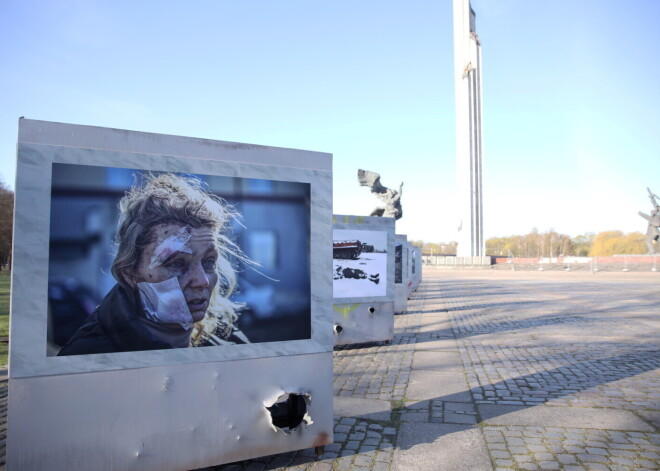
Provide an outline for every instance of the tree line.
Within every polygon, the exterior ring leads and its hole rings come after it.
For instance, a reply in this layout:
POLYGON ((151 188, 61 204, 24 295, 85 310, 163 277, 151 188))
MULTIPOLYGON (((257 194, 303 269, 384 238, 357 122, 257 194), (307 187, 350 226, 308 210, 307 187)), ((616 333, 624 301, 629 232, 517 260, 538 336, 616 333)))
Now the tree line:
POLYGON ((644 235, 638 232, 626 234, 617 230, 583 234, 573 237, 550 230, 542 233, 534 228, 529 234, 487 239, 486 244, 486 255, 541 258, 546 257, 551 258, 569 256, 607 256, 629 254, 643 254, 647 252, 644 235))
POLYGON ((421 249, 423 255, 456 255, 457 242, 454 241, 446 243, 444 242, 437 243, 429 242, 425 242, 421 240, 410 240, 411 244, 421 249))
MULTIPOLYGON (((605 256, 629 254, 645 254, 647 250, 645 243, 646 235, 636 232, 626 234, 621 231, 615 230, 598 233, 587 233, 573 237, 553 231, 539 232, 535 227, 531 232, 525 235, 515 235, 504 237, 494 237, 486 240, 486 255, 509 257, 549 258, 571 256, 605 256)), ((439 243, 430 243, 415 239, 412 244, 422 249, 423 255, 456 255, 457 242, 439 243)))
POLYGON ((11 264, 12 237, 13 227, 14 194, 6 184, 0 180, 0 270, 11 264))

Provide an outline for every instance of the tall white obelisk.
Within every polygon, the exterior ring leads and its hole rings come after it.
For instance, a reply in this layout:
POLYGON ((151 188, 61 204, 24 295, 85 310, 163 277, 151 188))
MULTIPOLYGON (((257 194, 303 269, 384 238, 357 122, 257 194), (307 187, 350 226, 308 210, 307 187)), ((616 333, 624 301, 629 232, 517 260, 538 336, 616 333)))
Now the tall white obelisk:
POLYGON ((455 86, 456 108, 456 140, 458 207, 459 222, 457 256, 485 256, 485 245, 483 237, 482 170, 482 72, 481 47, 475 29, 475 14, 470 5, 469 0, 453 0, 454 32, 455 86))

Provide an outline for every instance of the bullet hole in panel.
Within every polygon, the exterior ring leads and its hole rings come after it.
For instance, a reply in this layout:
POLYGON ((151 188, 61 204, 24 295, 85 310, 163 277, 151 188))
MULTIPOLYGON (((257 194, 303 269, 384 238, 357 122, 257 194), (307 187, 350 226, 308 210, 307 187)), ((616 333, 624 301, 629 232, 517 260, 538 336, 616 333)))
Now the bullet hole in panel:
POLYGON ((297 428, 303 421, 308 424, 312 422, 307 413, 309 401, 309 395, 290 393, 285 393, 279 397, 277 401, 270 407, 266 407, 270 413, 272 424, 286 433, 288 433, 297 428))

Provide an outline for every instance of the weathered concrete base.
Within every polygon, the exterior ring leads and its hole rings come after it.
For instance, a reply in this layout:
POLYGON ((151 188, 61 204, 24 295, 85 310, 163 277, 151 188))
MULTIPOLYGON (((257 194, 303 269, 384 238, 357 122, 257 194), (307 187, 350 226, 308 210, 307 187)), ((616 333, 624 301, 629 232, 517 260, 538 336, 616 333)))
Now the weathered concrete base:
POLYGON ((408 423, 402 425, 399 431, 397 443, 397 452, 394 457, 391 470, 419 470, 486 471, 492 468, 480 429, 473 426, 442 424, 414 424, 408 423))
POLYGON ((538 406, 530 407, 506 405, 487 405, 481 404, 477 408, 483 422, 489 425, 514 425, 548 427, 568 427, 653 432, 654 428, 629 411, 603 408, 538 406))

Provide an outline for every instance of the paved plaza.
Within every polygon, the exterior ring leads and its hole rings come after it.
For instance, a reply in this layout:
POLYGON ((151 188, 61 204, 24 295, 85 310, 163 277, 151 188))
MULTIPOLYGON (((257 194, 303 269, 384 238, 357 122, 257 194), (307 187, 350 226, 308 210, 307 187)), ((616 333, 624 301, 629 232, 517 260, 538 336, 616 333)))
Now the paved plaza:
MULTIPOLYGON (((334 377, 335 444, 325 447, 325 454, 318 458, 311 449, 209 468, 217 471, 304 470, 369 471, 408 470, 659 470, 660 462, 660 273, 611 273, 425 269, 423 282, 409 301, 407 314, 395 316, 395 338, 390 344, 378 343, 347 347, 335 350, 334 377)), ((6 385, 2 385, 2 402, 6 401, 6 385)))

